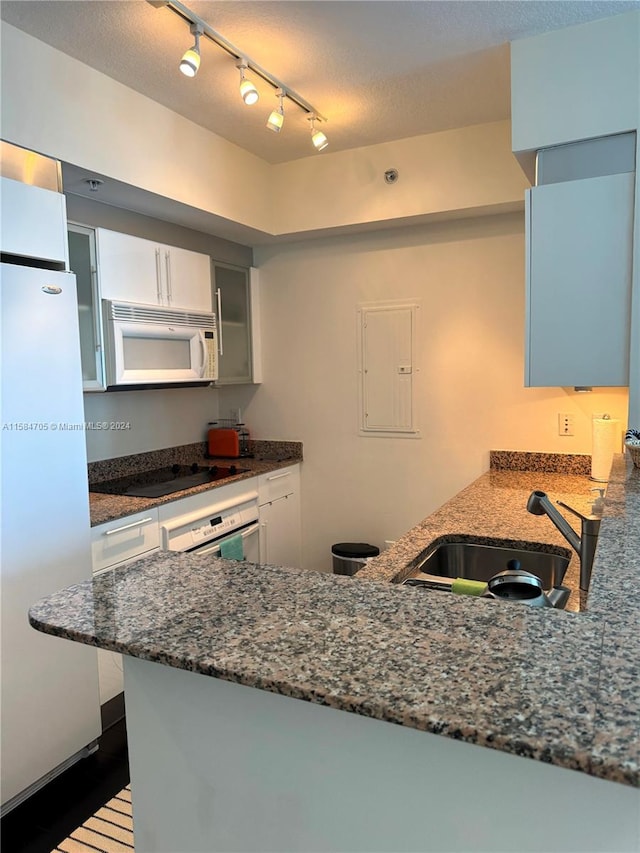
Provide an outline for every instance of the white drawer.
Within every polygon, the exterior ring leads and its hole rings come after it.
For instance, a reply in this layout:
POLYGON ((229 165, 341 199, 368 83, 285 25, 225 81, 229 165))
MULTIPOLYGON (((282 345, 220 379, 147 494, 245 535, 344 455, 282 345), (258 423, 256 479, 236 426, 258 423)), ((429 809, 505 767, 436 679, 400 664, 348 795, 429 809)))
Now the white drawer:
POLYGON ((158 509, 154 508, 147 511, 128 516, 94 527, 91 532, 92 546, 92 566, 94 572, 122 563, 158 548, 159 544, 158 509))
POLYGON ((258 486, 259 504, 263 505, 293 493, 299 492, 299 486, 300 478, 299 465, 295 464, 272 472, 260 475, 258 479, 258 486))

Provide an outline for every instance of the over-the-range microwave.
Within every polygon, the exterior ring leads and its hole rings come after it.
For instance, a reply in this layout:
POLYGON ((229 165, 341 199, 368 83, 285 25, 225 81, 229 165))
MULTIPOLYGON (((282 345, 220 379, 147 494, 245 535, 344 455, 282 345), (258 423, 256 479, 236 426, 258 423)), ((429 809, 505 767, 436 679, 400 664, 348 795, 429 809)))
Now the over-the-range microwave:
POLYGON ((102 300, 105 340, 105 363, 107 386, 111 390, 152 386, 208 384, 218 378, 218 346, 216 318, 215 313, 177 309, 152 305, 106 300, 102 300))

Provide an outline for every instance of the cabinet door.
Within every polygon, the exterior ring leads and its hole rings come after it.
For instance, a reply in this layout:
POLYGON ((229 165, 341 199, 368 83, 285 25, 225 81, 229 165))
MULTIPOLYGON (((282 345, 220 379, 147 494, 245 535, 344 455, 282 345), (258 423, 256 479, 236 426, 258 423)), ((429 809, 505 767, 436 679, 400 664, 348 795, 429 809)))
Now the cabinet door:
POLYGON ((159 305, 167 304, 162 291, 162 259, 160 247, 156 243, 129 235, 97 228, 98 265, 100 289, 103 298, 139 303, 159 305))
POLYGON ((102 327, 100 315, 100 303, 97 285, 97 275, 95 241, 95 229, 69 223, 68 228, 70 270, 75 273, 77 286, 82 369, 83 387, 85 391, 105 391, 103 350, 102 343, 102 327))
POLYGON ((218 384, 240 384, 252 382, 251 322, 249 282, 248 270, 215 263, 214 268, 214 289, 215 293, 214 308, 219 318, 219 373, 218 384))
POLYGON ((260 507, 259 511, 260 527, 260 557, 261 563, 265 564, 296 568, 300 567, 301 554, 300 502, 298 493, 292 493, 260 507))
POLYGON ((626 173, 535 187, 527 193, 527 327, 525 384, 529 386, 623 386, 628 384, 634 183, 634 173, 626 173))
POLYGON ((165 246, 161 247, 163 272, 165 283, 165 294, 169 305, 178 308, 185 308, 210 312, 212 308, 211 277, 210 265, 211 261, 208 255, 179 248, 165 246))

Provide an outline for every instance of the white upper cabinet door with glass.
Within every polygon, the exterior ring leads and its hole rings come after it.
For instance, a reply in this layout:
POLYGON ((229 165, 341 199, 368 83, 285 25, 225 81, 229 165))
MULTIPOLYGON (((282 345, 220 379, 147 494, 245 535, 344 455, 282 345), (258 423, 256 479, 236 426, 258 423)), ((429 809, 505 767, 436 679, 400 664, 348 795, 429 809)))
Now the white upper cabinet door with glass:
POLYGON ((77 288, 83 386, 84 391, 103 391, 106 387, 104 375, 104 357, 99 293, 98 289, 95 240, 95 230, 91 228, 69 223, 68 227, 69 261, 70 269, 76 275, 77 288))
POLYGON ((634 172, 537 186, 527 192, 526 216, 527 257, 525 386, 628 386, 633 240, 634 172))
POLYGON ((212 311, 211 290, 210 259, 208 255, 165 245, 134 236, 99 228, 97 234, 99 275, 102 298, 185 309, 212 311))
POLYGON ((259 326, 258 284, 257 271, 214 262, 213 273, 214 310, 218 316, 219 342, 219 373, 218 384, 244 384, 261 382, 259 326))

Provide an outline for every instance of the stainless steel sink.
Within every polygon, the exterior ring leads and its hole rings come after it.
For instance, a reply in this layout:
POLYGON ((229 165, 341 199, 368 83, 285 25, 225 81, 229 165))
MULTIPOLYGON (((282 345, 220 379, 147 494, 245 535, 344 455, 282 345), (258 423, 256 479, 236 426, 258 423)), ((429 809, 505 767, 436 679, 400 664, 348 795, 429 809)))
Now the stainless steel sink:
POLYGON ((422 561, 412 573, 411 577, 417 578, 426 575, 436 578, 462 578, 484 582, 488 582, 493 576, 506 569, 509 562, 513 560, 519 561, 521 569, 539 577, 545 590, 561 585, 570 559, 570 552, 565 556, 558 554, 491 544, 482 544, 466 541, 457 541, 439 544, 427 551, 422 561))

